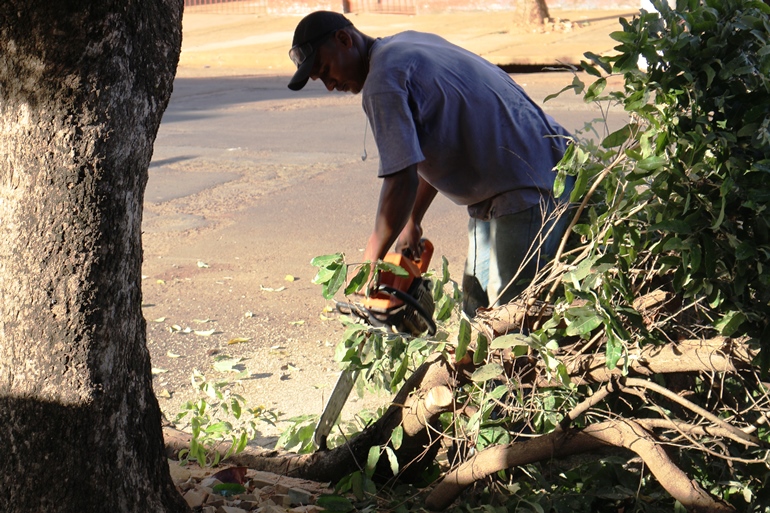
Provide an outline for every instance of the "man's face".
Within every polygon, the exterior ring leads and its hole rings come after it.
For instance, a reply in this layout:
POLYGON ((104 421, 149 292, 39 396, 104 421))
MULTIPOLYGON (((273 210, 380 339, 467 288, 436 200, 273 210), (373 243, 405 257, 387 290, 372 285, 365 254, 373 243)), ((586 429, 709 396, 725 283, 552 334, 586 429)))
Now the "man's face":
POLYGON ((311 80, 320 79, 329 91, 337 90, 343 92, 359 93, 363 87, 366 76, 366 68, 361 55, 351 36, 343 30, 339 30, 318 49, 315 62, 310 75, 311 80))

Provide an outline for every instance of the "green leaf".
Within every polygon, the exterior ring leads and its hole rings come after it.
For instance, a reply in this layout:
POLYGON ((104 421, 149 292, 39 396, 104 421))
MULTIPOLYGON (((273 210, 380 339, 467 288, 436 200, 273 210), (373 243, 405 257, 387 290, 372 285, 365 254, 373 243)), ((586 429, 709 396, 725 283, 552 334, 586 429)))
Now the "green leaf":
POLYGON ((441 297, 436 306, 436 312, 435 316, 437 321, 444 321, 450 318, 454 307, 455 303, 451 298, 445 295, 441 297))
POLYGON ((344 261, 344 257, 342 253, 337 253, 333 254, 326 255, 314 257, 311 261, 311 265, 318 267, 327 267, 333 263, 340 265, 342 265, 344 261))
POLYGON ((530 339, 528 336, 517 333, 515 334, 509 334, 500 336, 494 339, 491 344, 491 349, 504 349, 522 347, 528 348, 530 344, 530 339))
POLYGON ((588 337, 594 329, 601 325, 603 321, 601 317, 595 313, 594 314, 578 318, 572 321, 567 327, 565 333, 569 336, 580 336, 587 339, 588 337))
POLYGON ((392 273, 397 276, 406 277, 410 274, 403 268, 399 266, 392 263, 388 262, 379 261, 376 266, 376 269, 384 272, 388 272, 392 273))
POLYGON ((721 205, 720 212, 717 219, 715 221, 711 226, 711 230, 717 230, 721 226, 723 221, 724 221, 726 204, 726 199, 723 195, 721 205))
POLYGON ((323 267, 319 269, 317 273, 311 281, 314 284, 324 284, 328 282, 334 275, 340 264, 334 264, 328 267, 323 267))
POLYGON ((732 336, 737 330, 746 320, 746 316, 742 312, 736 311, 729 311, 715 324, 715 328, 719 330, 722 336, 732 336))
POLYGON ((365 499, 364 486, 363 484, 364 480, 364 476, 359 470, 350 475, 350 488, 356 498, 360 501, 365 499))
POLYGON ((476 349, 474 353, 473 361, 475 365, 479 365, 484 362, 488 354, 488 347, 489 343, 487 337, 483 333, 479 333, 477 337, 477 344, 476 349))
POLYGON ((448 261, 446 257, 442 255, 442 274, 441 283, 444 284, 448 283, 450 279, 449 268, 448 270, 449 265, 448 261))
POLYGON ((359 266, 357 273, 354 276, 350 281, 345 289, 344 294, 349 295, 354 293, 362 289, 366 283, 371 271, 371 264, 367 262, 359 266))
POLYGON ((611 331, 607 331, 608 336, 606 348, 606 365, 608 369, 615 369, 623 353, 623 345, 611 331))
POLYGON ((596 100, 599 95, 603 92, 606 86, 607 82, 605 78, 598 78, 588 89, 584 97, 584 102, 590 102, 596 100))
POLYGON ((395 390, 404 378, 408 367, 409 359, 409 355, 405 355, 399 366, 394 374, 392 379, 390 383, 391 390, 395 390))
POLYGON ((562 88, 559 92, 546 96, 543 101, 544 103, 550 100, 559 96, 564 92, 568 90, 574 90, 575 94, 579 94, 583 92, 585 86, 583 82, 575 75, 571 84, 562 88))
POLYGON ((399 450, 403 442, 403 436, 404 434, 403 425, 399 424, 391 433, 391 443, 394 449, 399 450))
POLYGON ((579 201, 584 196, 588 186, 589 174, 585 169, 581 167, 578 171, 573 188, 572 192, 570 194, 570 201, 575 202, 579 201))
POLYGON ((501 375, 504 371, 503 367, 499 364, 494 362, 485 365, 475 370, 470 379, 475 382, 484 382, 497 377, 501 375))
POLYGON ((392 448, 388 446, 385 446, 385 452, 388 458, 390 466, 391 471, 394 476, 398 474, 400 466, 396 455, 392 448))
POLYGON ((365 469, 366 476, 370 478, 374 475, 375 470, 381 454, 381 446, 371 446, 368 452, 367 461, 365 469))
POLYGON ((668 219, 650 226, 650 230, 656 231, 677 233, 682 234, 688 234, 692 233, 692 225, 684 220, 676 219, 668 219))
POLYGON ((636 35, 635 34, 623 31, 613 31, 608 35, 613 39, 617 41, 622 43, 631 44, 635 43, 636 39, 636 35))
POLYGON ((347 513, 353 511, 355 508, 348 498, 337 495, 327 495, 320 495, 316 501, 316 505, 320 506, 326 511, 342 513, 347 513))
POLYGON ((611 148, 620 146, 628 140, 631 135, 631 125, 625 125, 625 126, 609 135, 602 141, 601 145, 606 148, 611 148))
POLYGON ((666 157, 654 155, 637 162, 637 167, 645 171, 654 171, 665 165, 668 161, 666 157))
POLYGON ((233 415, 236 419, 240 419, 241 414, 242 414, 241 404, 240 403, 237 399, 233 397, 230 402, 231 410, 233 415))
POLYGON ((347 265, 341 265, 335 269, 333 274, 327 283, 324 284, 322 294, 325 299, 331 299, 342 286, 345 282, 347 273, 347 265))
POLYGON ((210 425, 204 429, 204 432, 208 434, 216 434, 227 433, 232 431, 232 425, 227 422, 220 422, 210 425))
POLYGON ((470 324, 466 318, 461 318, 458 334, 458 340, 455 358, 458 362, 466 355, 471 339, 471 328, 470 324))
MULTIPOLYGON (((604 72, 608 74, 612 72, 611 66, 607 62, 607 58, 599 55, 592 52, 587 52, 583 55, 592 62, 600 67, 604 72)), ((585 70, 590 74, 594 75, 598 77, 601 74, 597 71, 593 69, 594 73, 590 73, 589 70, 585 70)))
POLYGON ((235 446, 234 453, 237 454, 241 452, 245 449, 247 445, 249 440, 248 433, 245 431, 243 431, 240 436, 237 443, 235 446))

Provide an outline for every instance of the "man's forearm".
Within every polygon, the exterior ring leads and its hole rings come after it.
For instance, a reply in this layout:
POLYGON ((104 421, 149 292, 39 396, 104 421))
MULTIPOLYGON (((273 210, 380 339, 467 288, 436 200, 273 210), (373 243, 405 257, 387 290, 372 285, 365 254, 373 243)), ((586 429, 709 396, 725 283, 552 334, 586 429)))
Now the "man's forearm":
POLYGON ((424 216, 435 197, 437 193, 436 189, 421 177, 418 174, 419 180, 419 184, 415 201, 411 216, 411 220, 414 224, 419 226, 422 222, 424 216))
POLYGON ((402 171, 384 178, 380 194, 374 229, 369 238, 363 259, 374 262, 383 257, 394 242, 412 215, 413 208, 417 197, 420 182, 416 170, 416 166, 410 166, 402 171))

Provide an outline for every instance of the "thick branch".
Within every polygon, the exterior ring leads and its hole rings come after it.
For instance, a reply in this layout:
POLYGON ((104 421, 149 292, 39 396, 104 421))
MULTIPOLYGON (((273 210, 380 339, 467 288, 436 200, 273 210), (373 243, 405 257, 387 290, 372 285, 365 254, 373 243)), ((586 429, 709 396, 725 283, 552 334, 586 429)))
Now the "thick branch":
MULTIPOLYGON (((702 339, 685 340, 660 346, 646 346, 629 355, 629 375, 646 376, 661 374, 693 372, 716 373, 732 373, 751 368, 756 352, 740 341, 723 337, 718 337, 711 339, 702 339)), ((622 375, 622 368, 608 369, 604 353, 562 358, 574 385, 603 383, 622 375)), ((543 376, 534 383, 539 387, 558 386, 543 376)))
POLYGON ((638 454, 665 489, 688 509, 697 512, 733 511, 731 506, 712 497, 675 465, 649 432, 633 421, 620 419, 591 425, 579 431, 557 431, 535 438, 502 446, 494 446, 474 455, 471 459, 446 476, 426 499, 426 507, 433 510, 445 510, 467 486, 500 470, 552 458, 560 458, 574 454, 593 451, 603 445, 612 445, 629 449, 638 454))
MULTIPOLYGON (((629 373, 647 376, 660 373, 689 372, 724 372, 733 373, 739 370, 750 368, 752 360, 755 354, 747 345, 736 340, 723 337, 717 337, 712 339, 701 339, 685 340, 660 346, 646 346, 630 356, 629 373)), ((620 375, 621 369, 607 369, 605 356, 601 354, 585 356, 575 361, 565 361, 569 374, 585 382, 603 382, 608 380, 611 375, 620 375)))

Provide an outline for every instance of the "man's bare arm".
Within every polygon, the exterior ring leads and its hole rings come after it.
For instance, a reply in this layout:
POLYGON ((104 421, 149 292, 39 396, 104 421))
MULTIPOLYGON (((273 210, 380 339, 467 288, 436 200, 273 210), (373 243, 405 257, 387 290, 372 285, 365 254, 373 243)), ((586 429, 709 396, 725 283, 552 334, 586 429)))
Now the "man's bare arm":
POLYGON ((364 259, 374 262, 385 255, 412 216, 421 182, 417 172, 417 165, 412 165, 399 172, 386 176, 383 180, 375 222, 374 230, 370 236, 364 254, 364 259))

